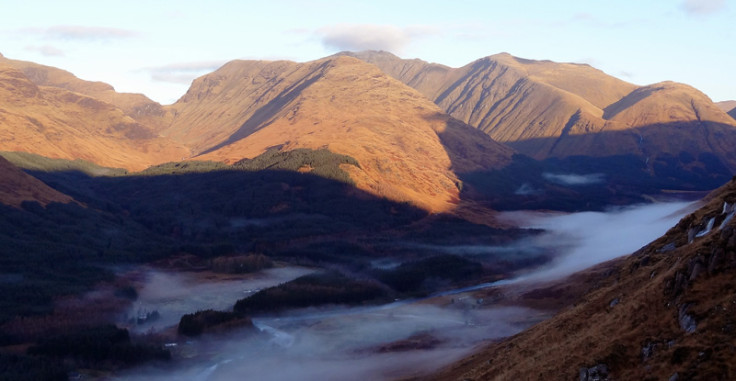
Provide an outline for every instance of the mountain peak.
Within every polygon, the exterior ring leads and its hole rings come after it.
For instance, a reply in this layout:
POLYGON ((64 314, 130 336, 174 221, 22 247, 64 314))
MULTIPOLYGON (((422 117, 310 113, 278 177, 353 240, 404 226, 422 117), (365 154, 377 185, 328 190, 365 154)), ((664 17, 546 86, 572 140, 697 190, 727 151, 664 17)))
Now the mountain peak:
POLYGON ((507 163, 513 152, 463 123, 453 120, 419 92, 387 75, 376 66, 356 58, 351 53, 303 63, 285 61, 273 62, 241 62, 196 79, 187 95, 174 105, 177 116, 165 135, 192 147, 199 153, 198 159, 230 162, 255 157, 271 147, 278 146, 282 150, 327 148, 332 152, 352 157, 360 163, 360 167, 349 167, 347 171, 360 189, 398 201, 408 201, 431 211, 447 211, 454 207, 459 195, 455 170, 489 168, 507 163))

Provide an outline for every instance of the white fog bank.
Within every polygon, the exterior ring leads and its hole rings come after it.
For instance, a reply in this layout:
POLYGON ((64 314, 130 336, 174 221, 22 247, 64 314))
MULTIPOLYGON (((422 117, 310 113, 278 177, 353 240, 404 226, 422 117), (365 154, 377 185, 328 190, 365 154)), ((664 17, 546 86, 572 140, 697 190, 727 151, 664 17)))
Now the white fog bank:
POLYGON ((282 267, 264 270, 253 274, 235 275, 225 279, 207 279, 196 273, 176 272, 169 272, 151 269, 143 271, 144 284, 138 292, 138 297, 136 301, 123 318, 125 322, 138 318, 139 314, 156 311, 160 316, 155 320, 131 325, 132 331, 137 332, 159 331, 177 325, 182 315, 208 309, 221 310, 230 310, 236 300, 249 296, 261 289, 272 287, 310 273, 315 270, 298 267, 282 267))
POLYGON ((539 269, 521 276, 516 281, 543 281, 557 279, 600 263, 625 255, 630 254, 663 235, 683 217, 693 211, 698 203, 690 202, 668 202, 633 206, 615 209, 605 212, 583 212, 566 214, 558 213, 524 212, 510 212, 502 213, 499 218, 504 221, 515 223, 521 227, 542 229, 546 232, 533 240, 533 245, 547 248, 557 253, 551 263, 539 269))

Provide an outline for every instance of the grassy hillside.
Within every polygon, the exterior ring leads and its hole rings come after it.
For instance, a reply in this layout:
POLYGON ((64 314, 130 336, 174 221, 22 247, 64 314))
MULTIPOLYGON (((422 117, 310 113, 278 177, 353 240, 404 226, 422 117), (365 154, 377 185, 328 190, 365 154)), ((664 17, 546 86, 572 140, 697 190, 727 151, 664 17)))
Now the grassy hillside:
POLYGON ((54 159, 32 153, 22 152, 14 152, 0 151, 0 155, 18 167, 30 171, 53 172, 76 171, 91 176, 119 176, 128 174, 127 170, 119 168, 112 168, 100 166, 91 162, 79 159, 72 160, 64 159, 54 159))

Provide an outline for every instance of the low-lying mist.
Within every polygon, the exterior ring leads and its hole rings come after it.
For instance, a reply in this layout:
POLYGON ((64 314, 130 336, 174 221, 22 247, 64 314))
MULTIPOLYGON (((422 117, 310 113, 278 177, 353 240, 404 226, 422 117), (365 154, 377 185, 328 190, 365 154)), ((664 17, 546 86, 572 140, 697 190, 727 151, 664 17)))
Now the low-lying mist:
POLYGON ((618 257, 632 253, 665 233, 683 217, 694 210, 694 202, 667 202, 618 208, 603 212, 584 212, 567 214, 559 213, 525 212, 505 212, 500 215, 499 219, 525 227, 545 230, 544 234, 522 243, 537 248, 542 247, 557 254, 549 264, 520 276, 517 280, 530 281, 542 281, 560 278, 589 267, 618 257))
POLYGON ((156 331, 177 325, 182 315, 206 309, 227 310, 232 308, 234 301, 247 296, 264 288, 275 286, 312 272, 314 270, 297 267, 284 267, 264 270, 253 274, 212 279, 208 279, 197 273, 166 272, 152 269, 143 270, 143 285, 138 292, 138 298, 126 314, 123 322, 130 323, 132 319, 138 321, 134 324, 129 325, 134 332, 141 332, 156 331), (157 313, 157 318, 146 321, 146 314, 157 313))
MULTIPOLYGON (((292 311, 277 317, 253 316, 253 327, 229 332, 226 337, 213 335, 190 341, 181 341, 172 347, 176 359, 173 364, 134 369, 118 376, 119 380, 179 380, 224 381, 248 379, 269 380, 327 380, 360 379, 380 380, 395 379, 432 371, 468 355, 483 342, 512 335, 547 317, 547 313, 520 307, 496 306, 470 296, 473 290, 503 284, 512 288, 514 282, 551 280, 634 251, 661 235, 692 209, 694 204, 685 202, 672 202, 614 209, 607 212, 560 213, 518 212, 502 213, 501 218, 524 227, 546 230, 541 234, 503 246, 425 244, 420 242, 400 243, 421 251, 447 253, 488 260, 510 256, 543 256, 551 258, 543 267, 521 271, 516 278, 439 292, 425 299, 401 300, 378 306, 312 308, 292 311)), ((187 304, 187 310, 171 308, 172 315, 208 308, 229 310, 234 302, 252 289, 268 286, 263 284, 224 282, 209 284, 190 284, 173 281, 165 274, 153 274, 140 294, 141 302, 159 306, 175 299, 187 304)), ((392 267, 398 264, 391 259, 374 263, 376 267, 392 267)), ((298 274, 290 273, 279 278, 285 280, 298 274)))
POLYGON ((378 308, 347 309, 333 310, 328 318, 318 310, 303 310, 287 317, 254 319, 255 332, 246 335, 242 332, 220 340, 211 338, 197 344, 196 354, 183 366, 175 370, 148 368, 121 376, 121 380, 194 380, 223 381, 249 379, 268 380, 333 380, 356 379, 375 380, 390 379, 433 370, 470 353, 475 346, 484 341, 513 335, 526 327, 531 316, 538 316, 535 311, 519 307, 477 308, 477 300, 465 297, 445 307, 423 304, 403 305, 388 309, 378 308))

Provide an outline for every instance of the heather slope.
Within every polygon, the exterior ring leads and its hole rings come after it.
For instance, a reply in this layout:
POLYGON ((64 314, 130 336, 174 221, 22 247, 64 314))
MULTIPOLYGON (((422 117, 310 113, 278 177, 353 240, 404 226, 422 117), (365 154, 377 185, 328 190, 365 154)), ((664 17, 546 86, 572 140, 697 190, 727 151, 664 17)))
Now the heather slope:
POLYGON ((193 147, 198 159, 232 162, 256 156, 274 146, 284 151, 300 148, 323 149, 355 158, 361 166, 345 168, 360 189, 394 200, 411 202, 433 211, 448 211, 459 201, 456 172, 500 167, 510 162, 511 150, 447 115, 417 91, 388 76, 373 66, 356 59, 345 57, 335 57, 305 63, 248 61, 232 61, 213 73, 196 80, 186 95, 172 107, 177 115, 171 127, 164 132, 170 138, 193 147))
MULTIPOLYGON (((490 346, 473 356, 447 368, 433 379, 489 380, 494 379, 670 379, 676 374, 679 379, 697 380, 732 379, 736 373, 736 356, 730 343, 734 342, 734 301, 736 297, 736 281, 731 274, 736 266, 736 226, 733 219, 736 200, 736 181, 731 181, 705 199, 701 208, 683 219, 663 236, 626 258, 608 264, 608 271, 598 271, 597 279, 587 282, 594 287, 572 307, 516 336, 490 346)), ((575 289, 575 284, 566 284, 565 289, 575 289)), ((536 294, 549 294, 540 289, 536 294)))

